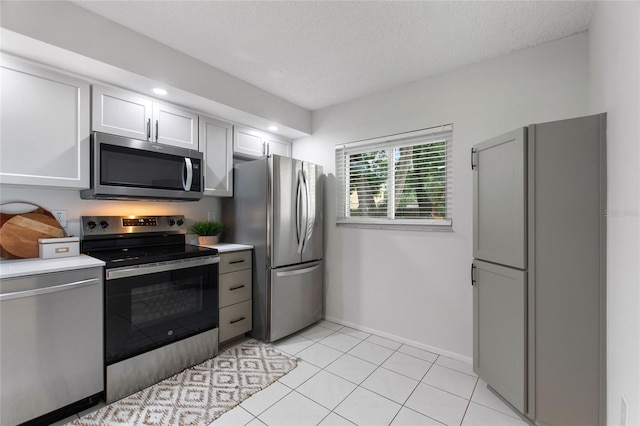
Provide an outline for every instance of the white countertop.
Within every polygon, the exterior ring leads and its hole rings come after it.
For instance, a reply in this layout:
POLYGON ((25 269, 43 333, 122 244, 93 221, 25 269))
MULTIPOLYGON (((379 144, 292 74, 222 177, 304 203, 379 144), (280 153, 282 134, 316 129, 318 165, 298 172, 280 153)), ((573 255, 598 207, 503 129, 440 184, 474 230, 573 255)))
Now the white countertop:
POLYGON ((50 259, 31 258, 27 259, 0 259, 0 279, 4 279, 18 277, 71 270, 95 267, 102 267, 106 264, 102 261, 82 254, 78 256, 50 259))
POLYGON ((214 248, 217 249, 219 253, 231 252, 236 251, 249 250, 254 249, 252 245, 239 244, 229 243, 220 243, 213 245, 204 245, 204 247, 214 248))

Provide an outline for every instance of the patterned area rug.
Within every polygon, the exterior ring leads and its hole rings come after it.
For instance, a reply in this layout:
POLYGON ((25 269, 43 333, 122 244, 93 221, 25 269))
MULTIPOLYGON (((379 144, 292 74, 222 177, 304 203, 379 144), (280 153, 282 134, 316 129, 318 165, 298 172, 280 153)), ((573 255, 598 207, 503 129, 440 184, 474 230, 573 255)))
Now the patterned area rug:
POLYGON ((284 355, 275 350, 271 346, 255 340, 249 340, 226 350, 216 357, 181 372, 141 391, 113 403, 68 424, 81 426, 140 425, 192 425, 205 426, 212 422, 225 412, 234 407, 253 394, 265 388, 298 366, 297 360, 284 355))

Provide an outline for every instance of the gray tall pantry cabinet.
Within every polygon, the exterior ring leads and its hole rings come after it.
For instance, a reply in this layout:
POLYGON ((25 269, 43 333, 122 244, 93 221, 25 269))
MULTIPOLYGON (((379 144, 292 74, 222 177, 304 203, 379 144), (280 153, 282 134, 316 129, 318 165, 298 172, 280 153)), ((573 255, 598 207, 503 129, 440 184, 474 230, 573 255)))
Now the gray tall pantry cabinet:
POLYGON ((591 116, 532 125, 475 145, 471 153, 474 182, 473 222, 474 227, 472 271, 474 330, 474 371, 494 390, 527 418, 540 425, 604 425, 606 421, 605 304, 606 188, 605 149, 606 113, 591 116))

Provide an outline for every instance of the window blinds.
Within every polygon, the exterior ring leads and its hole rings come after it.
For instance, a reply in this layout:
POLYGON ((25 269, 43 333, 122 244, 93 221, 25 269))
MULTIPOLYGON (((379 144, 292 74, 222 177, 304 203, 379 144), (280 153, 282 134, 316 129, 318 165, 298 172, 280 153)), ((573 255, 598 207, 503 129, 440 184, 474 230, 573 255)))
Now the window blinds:
POLYGON ((452 124, 427 129, 345 144, 336 146, 335 166, 337 181, 337 225, 346 225, 376 227, 392 227, 452 229, 452 124))

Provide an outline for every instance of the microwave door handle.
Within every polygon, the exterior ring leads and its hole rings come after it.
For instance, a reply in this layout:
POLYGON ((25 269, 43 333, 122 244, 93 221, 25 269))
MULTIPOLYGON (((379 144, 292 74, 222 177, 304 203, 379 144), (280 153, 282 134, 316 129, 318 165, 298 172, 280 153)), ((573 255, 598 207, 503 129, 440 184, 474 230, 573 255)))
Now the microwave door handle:
POLYGON ((192 163, 190 158, 184 158, 184 163, 183 167, 182 180, 183 187, 185 191, 190 191, 192 185, 193 173, 193 168, 192 163), (186 174, 185 172, 186 169, 186 174))

